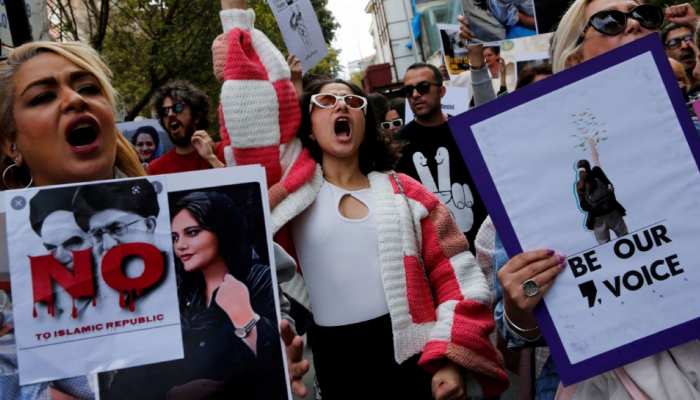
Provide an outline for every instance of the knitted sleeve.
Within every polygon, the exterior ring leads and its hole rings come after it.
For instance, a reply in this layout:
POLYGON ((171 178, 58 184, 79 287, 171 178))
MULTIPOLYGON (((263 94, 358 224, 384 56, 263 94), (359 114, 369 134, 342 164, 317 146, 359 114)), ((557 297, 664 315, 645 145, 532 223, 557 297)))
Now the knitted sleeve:
POLYGON ((222 140, 230 141, 236 165, 255 164, 262 164, 266 170, 268 185, 272 185, 282 178, 282 169, 280 147, 291 142, 298 130, 301 119, 300 109, 296 92, 290 78, 290 71, 285 59, 271 41, 260 31, 254 28, 254 12, 250 10, 221 10, 220 15, 224 30, 224 35, 216 38, 212 46, 214 72, 218 79, 223 81, 221 92, 221 106, 219 113, 222 140))
POLYGON ((437 319, 420 359, 419 363, 430 371, 435 372, 448 359, 464 367, 479 383, 486 397, 496 396, 508 387, 508 379, 502 365, 502 358, 488 337, 494 328, 494 321, 489 304, 491 296, 485 276, 472 254, 468 250, 468 243, 451 216, 448 208, 441 203, 435 196, 410 177, 400 174, 400 179, 408 197, 421 203, 429 212, 421 221, 421 250, 425 271, 431 286, 434 304, 437 304, 437 319))

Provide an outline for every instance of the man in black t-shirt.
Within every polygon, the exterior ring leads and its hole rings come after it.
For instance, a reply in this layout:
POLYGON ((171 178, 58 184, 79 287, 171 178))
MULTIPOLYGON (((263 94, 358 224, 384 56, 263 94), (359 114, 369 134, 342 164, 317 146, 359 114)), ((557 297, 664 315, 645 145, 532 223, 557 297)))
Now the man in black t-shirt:
POLYGON ((472 178, 464 162, 447 123, 448 116, 442 112, 441 99, 445 93, 440 72, 435 66, 419 63, 409 67, 404 77, 404 93, 416 118, 400 131, 397 138, 405 143, 402 154, 396 169, 418 180, 438 197, 449 209, 460 229, 468 239, 472 250, 475 236, 486 215, 486 210, 477 192, 472 178))

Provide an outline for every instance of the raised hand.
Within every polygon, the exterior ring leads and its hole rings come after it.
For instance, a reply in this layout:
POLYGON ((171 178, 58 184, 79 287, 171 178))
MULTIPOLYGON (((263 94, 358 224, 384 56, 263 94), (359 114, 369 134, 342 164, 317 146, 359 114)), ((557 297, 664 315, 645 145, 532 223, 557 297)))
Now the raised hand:
POLYGON ((287 58, 287 63, 290 69, 291 75, 291 80, 294 86, 296 91, 299 98, 301 98, 303 91, 303 71, 301 62, 295 55, 291 54, 287 58))
POLYGON ((675 23, 681 25, 685 25, 693 28, 693 31, 697 23, 698 19, 697 13, 691 4, 687 3, 676 5, 671 5, 665 9, 665 16, 668 22, 675 23))
POLYGON ((202 130, 198 130, 192 135, 191 142, 197 152, 201 157, 209 162, 213 167, 218 168, 226 166, 215 156, 215 145, 211 137, 206 131, 202 130))
POLYGON ((467 41, 471 41, 474 37, 474 36, 470 29, 469 24, 469 23, 466 17, 462 15, 460 15, 459 17, 458 15, 458 20, 460 28, 459 36, 461 40, 467 41))
POLYGON ((222 10, 231 9, 245 9, 247 5, 247 1, 245 0, 221 0, 221 6, 222 10))

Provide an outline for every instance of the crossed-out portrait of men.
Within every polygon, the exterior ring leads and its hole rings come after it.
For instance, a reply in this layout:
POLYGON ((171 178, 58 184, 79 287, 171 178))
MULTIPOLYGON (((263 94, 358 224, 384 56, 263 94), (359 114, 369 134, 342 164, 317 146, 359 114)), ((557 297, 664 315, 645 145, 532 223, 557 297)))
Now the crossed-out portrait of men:
MULTIPOLYGON (((100 266, 104 255, 111 249, 121 244, 132 243, 146 243, 155 245, 162 250, 162 245, 158 246, 155 234, 160 209, 156 192, 152 184, 146 179, 139 179, 102 184, 41 190, 29 201, 31 227, 40 238, 46 250, 60 263, 69 270, 73 270, 74 252, 91 248, 95 265, 100 266)), ((79 319, 91 302, 98 309, 120 307, 113 290, 109 288, 102 279, 96 278, 96 299, 76 299, 79 319)), ((55 317, 62 318, 72 306, 72 299, 63 288, 59 288, 55 296, 55 317)), ((132 257, 122 264, 122 271, 128 278, 140 277, 144 270, 143 259, 132 257)))

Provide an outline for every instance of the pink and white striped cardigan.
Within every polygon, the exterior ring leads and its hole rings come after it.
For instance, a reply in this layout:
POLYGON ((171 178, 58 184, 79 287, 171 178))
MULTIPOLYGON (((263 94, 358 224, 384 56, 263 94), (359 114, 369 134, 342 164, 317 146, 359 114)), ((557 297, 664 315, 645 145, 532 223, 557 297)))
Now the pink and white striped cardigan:
MULTIPOLYGON (((447 208, 418 182, 405 175, 396 174, 404 194, 390 174, 375 172, 369 174, 370 187, 375 197, 380 264, 392 325, 396 362, 403 362, 415 354, 422 353, 419 363, 433 373, 448 359, 464 367, 477 382, 486 396, 498 395, 509 385, 500 355, 488 338, 494 327, 490 303, 491 296, 485 276, 468 250, 468 243, 455 224, 447 208)), ((295 137, 301 115, 286 61, 265 35, 253 27, 254 15, 252 10, 225 10, 220 13, 225 33, 216 39, 213 46, 215 75, 224 81, 221 92, 222 136, 230 136, 236 164, 260 163, 267 171, 273 231, 278 242, 294 253, 286 224, 314 202, 323 180, 321 168, 295 137)), ((294 277, 282 285, 284 292, 311 310, 302 275, 298 269, 294 277)))

